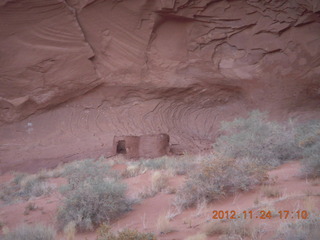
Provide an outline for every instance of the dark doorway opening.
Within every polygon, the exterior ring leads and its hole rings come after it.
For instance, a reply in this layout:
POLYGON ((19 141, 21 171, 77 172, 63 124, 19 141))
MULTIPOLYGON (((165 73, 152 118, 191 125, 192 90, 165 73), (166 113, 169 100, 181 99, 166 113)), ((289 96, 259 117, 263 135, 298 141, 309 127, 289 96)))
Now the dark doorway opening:
POLYGON ((117 153, 120 154, 124 154, 128 153, 126 151, 126 144, 125 140, 121 140, 117 142, 117 153))

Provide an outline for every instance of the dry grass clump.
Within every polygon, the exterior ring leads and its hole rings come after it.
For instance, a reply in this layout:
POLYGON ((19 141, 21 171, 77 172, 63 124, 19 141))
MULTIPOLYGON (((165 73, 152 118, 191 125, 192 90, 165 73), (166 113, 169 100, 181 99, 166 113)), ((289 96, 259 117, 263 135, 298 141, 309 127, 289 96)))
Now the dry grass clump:
POLYGON ((227 235, 238 235, 242 237, 242 238, 249 237, 252 235, 254 229, 253 228, 252 221, 251 221, 247 219, 240 218, 240 219, 231 220, 230 223, 227 235))
POLYGON ((76 228, 76 223, 71 221, 72 222, 70 222, 65 226, 63 230, 64 232, 64 234, 66 238, 66 240, 75 240, 76 228))
POLYGON ((185 208, 192 207, 201 202, 205 201, 209 203, 224 196, 237 191, 246 191, 252 189, 253 186, 262 182, 267 178, 265 166, 260 165, 253 159, 246 158, 242 159, 228 159, 211 155, 200 164, 200 165, 189 177, 183 186, 178 191, 174 203, 178 207, 183 209, 185 208))
POLYGON ((151 233, 141 233, 136 230, 127 229, 120 231, 117 232, 119 233, 115 233, 111 232, 111 227, 105 224, 102 224, 97 231, 98 236, 97 239, 98 240, 156 240, 156 237, 151 233))
POLYGON ((251 220, 241 218, 239 219, 229 220, 225 221, 213 222, 206 225, 203 231, 208 236, 220 235, 219 240, 230 240, 251 239, 260 239, 264 232, 264 230, 263 226, 259 225, 260 226, 253 226, 251 220))
POLYGON ((280 189, 270 185, 266 185, 262 187, 262 193, 264 197, 271 198, 278 198, 282 196, 283 194, 281 190, 280 189))
POLYGON ((175 230, 170 223, 169 219, 164 215, 162 215, 158 217, 157 222, 157 229, 160 235, 161 234, 167 234, 172 232, 175 231, 175 230))
POLYGON ((312 214, 308 219, 301 219, 294 222, 282 222, 277 232, 276 238, 278 239, 285 240, 319 240, 320 234, 320 222, 316 214, 312 214))
POLYGON ((147 169, 152 170, 172 170, 172 172, 176 175, 183 175, 187 174, 187 172, 191 171, 196 164, 196 160, 194 157, 187 155, 179 157, 165 156, 159 158, 151 159, 144 160, 140 161, 140 166, 147 169))
POLYGON ((16 200, 28 200, 32 197, 38 197, 43 195, 48 194, 52 191, 53 187, 47 182, 45 177, 41 174, 34 174, 30 175, 23 173, 15 173, 15 177, 12 181, 0 185, 0 199, 7 203, 11 203, 16 200))
POLYGON ((146 172, 146 169, 141 167, 139 164, 133 163, 128 163, 128 164, 125 170, 121 175, 125 178, 129 178, 137 176, 146 172))
POLYGON ((199 233, 197 234, 196 234, 192 236, 187 237, 186 240, 206 240, 207 238, 207 236, 203 233, 199 233))
POLYGON ((4 236, 4 240, 32 240, 30 239, 37 240, 54 240, 56 235, 56 234, 55 230, 50 227, 42 225, 22 225, 11 231, 4 236))
POLYGON ((152 174, 151 179, 151 185, 150 187, 146 187, 144 191, 140 193, 139 192, 139 197, 144 199, 149 198, 154 196, 159 192, 167 188, 169 177, 165 172, 160 171, 156 171, 152 174))
POLYGON ((162 190, 167 187, 168 182, 169 178, 168 177, 165 173, 158 171, 157 171, 153 173, 151 177, 151 187, 152 191, 158 192, 162 190))
POLYGON ((229 226, 226 222, 218 221, 212 221, 210 222, 204 226, 203 231, 207 236, 211 236, 218 235, 227 234, 229 230, 229 226))

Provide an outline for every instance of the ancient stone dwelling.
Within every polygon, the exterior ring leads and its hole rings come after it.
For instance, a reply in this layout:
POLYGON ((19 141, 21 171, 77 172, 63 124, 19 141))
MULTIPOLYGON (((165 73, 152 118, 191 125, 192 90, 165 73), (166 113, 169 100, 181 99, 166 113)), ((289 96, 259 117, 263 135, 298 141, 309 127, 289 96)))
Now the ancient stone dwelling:
POLYGON ((160 157, 165 155, 169 153, 169 141, 170 139, 168 134, 151 134, 153 135, 129 136, 115 136, 113 143, 113 152, 116 156, 116 154, 124 154, 128 158, 132 159, 143 158, 151 158, 160 157))

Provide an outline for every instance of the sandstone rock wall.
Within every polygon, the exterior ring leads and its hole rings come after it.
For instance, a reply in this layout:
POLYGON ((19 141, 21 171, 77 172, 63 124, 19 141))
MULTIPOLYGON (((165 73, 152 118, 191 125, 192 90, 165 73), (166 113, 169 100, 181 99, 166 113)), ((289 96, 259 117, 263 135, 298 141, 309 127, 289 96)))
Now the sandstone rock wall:
POLYGON ((272 0, 268 1, 248 0, 98 0, 24 0, 0 1, 0 108, 0 168, 7 169, 22 165, 30 171, 30 161, 45 166, 83 157, 111 153, 114 135, 133 135, 154 134, 164 132, 170 134, 170 141, 188 151, 196 151, 209 148, 216 135, 221 120, 228 120, 257 108, 263 111, 269 111, 273 117, 280 119, 303 116, 320 116, 320 2, 316 0, 272 0))

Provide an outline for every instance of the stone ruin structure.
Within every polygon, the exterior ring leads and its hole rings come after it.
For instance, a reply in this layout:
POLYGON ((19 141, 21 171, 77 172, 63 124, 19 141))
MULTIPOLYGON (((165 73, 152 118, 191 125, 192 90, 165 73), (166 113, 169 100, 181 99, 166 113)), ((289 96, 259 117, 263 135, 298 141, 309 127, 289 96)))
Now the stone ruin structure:
POLYGON ((122 154, 131 159, 144 158, 154 158, 163 156, 169 153, 169 141, 170 139, 168 134, 151 134, 153 135, 130 136, 115 136, 113 142, 113 151, 114 155, 118 154, 122 154))

